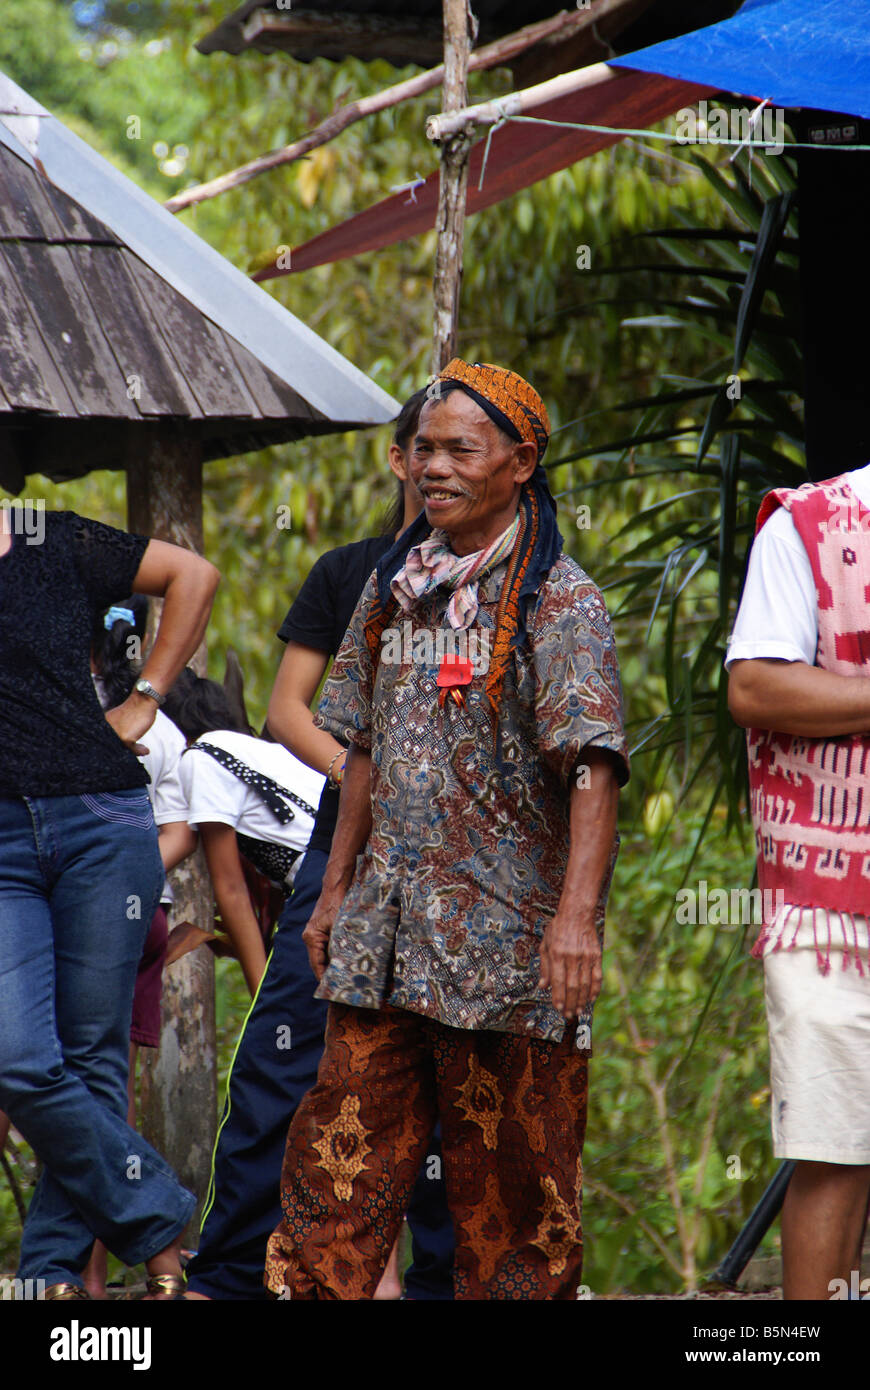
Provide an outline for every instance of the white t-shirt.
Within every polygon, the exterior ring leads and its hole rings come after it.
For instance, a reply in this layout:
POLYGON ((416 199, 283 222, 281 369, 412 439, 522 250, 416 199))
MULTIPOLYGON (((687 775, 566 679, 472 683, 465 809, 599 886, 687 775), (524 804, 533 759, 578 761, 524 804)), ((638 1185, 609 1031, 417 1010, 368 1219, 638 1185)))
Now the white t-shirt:
MULTIPOLYGON (((180 779, 180 759, 186 747, 186 740, 176 725, 158 709, 154 723, 139 741, 150 750, 148 754, 139 756, 152 780, 147 789, 152 803, 155 822, 158 827, 171 823, 186 822, 188 817, 187 806, 180 779)), ((161 904, 170 905, 174 902, 174 894, 167 876, 161 898, 161 904)))
MULTIPOLYGON (((295 818, 286 825, 281 824, 256 791, 206 753, 188 749, 180 763, 181 786, 188 805, 188 823, 197 830, 203 823, 216 822, 232 826, 238 832, 252 838, 292 848, 304 853, 313 829, 314 819, 325 780, 324 776, 303 763, 281 745, 231 731, 214 731, 203 735, 197 742, 208 743, 225 750, 248 767, 269 777, 307 803, 312 809, 311 815, 291 802, 295 818)), ((301 857, 294 865, 294 874, 301 864, 301 857)))
MULTIPOLYGON (((817 590, 809 558, 788 510, 780 505, 768 519, 753 542, 744 590, 726 654, 726 670, 737 659, 778 659, 814 665, 818 640, 817 590)), ((870 924, 866 917, 853 913, 854 931, 848 935, 839 913, 827 913, 829 924, 841 931, 847 943, 857 943, 866 951, 870 937, 870 924)), ((870 464, 847 474, 848 481, 860 502, 870 509, 870 464)), ((816 931, 810 913, 805 915, 794 937, 795 946, 812 947, 816 931)), ((764 954, 775 948, 778 932, 774 932, 764 954)), ((786 903, 779 919, 793 912, 793 906, 786 903)), ((786 931, 787 940, 792 942, 792 932, 786 931)))
MULTIPOLYGON (((817 594, 809 558, 787 509, 780 506, 768 519, 753 542, 745 586, 726 655, 726 670, 736 660, 765 658, 804 662, 814 666, 818 639, 817 594)), ((870 509, 870 468, 869 464, 848 474, 848 481, 862 504, 870 509)))
POLYGON ((162 711, 158 710, 153 724, 139 741, 149 749, 149 753, 140 757, 151 778, 151 785, 147 788, 152 801, 155 823, 159 826, 188 820, 188 809, 180 778, 180 759, 186 748, 186 741, 180 730, 162 711))
MULTIPOLYGON (((155 823, 158 827, 171 823, 186 823, 188 819, 187 804, 181 785, 179 774, 180 759, 186 747, 186 740, 176 725, 158 709, 153 724, 139 742, 149 749, 148 754, 139 756, 151 779, 147 789, 152 806, 155 823)), ((101 704, 105 710, 108 704, 103 679, 95 673, 92 678, 101 704)), ((168 877, 165 877, 160 904, 172 904, 174 896, 168 877)))

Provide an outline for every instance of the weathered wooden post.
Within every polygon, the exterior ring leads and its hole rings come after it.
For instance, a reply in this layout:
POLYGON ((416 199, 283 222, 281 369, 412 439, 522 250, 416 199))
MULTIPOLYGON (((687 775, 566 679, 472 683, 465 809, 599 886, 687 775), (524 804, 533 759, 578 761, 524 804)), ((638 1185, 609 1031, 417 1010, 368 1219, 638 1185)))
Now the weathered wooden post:
MULTIPOLYGON (((464 129, 445 138, 441 147, 439 198, 436 224, 437 244, 433 287, 434 321, 431 373, 436 375, 455 354, 456 331, 461 283, 468 160, 472 137, 464 129)), ((467 78, 470 43, 469 27, 470 17, 467 0, 443 0, 444 57, 443 112, 458 111, 467 104, 467 78)))
MULTIPOLYGON (((182 1183, 197 1194, 198 1205, 185 1239, 195 1244, 201 1210, 208 1183, 217 1116, 216 1045, 214 959, 210 951, 201 948, 184 955, 164 972, 161 1047, 142 1051, 140 1121, 143 1133, 174 1169, 182 1183)), ((203 553, 201 446, 183 428, 170 433, 163 426, 127 467, 128 529, 203 553)), ((175 899, 172 921, 188 920, 208 930, 212 930, 213 896, 201 847, 170 874, 175 899)), ((206 651, 202 644, 192 664, 205 675, 206 651)))

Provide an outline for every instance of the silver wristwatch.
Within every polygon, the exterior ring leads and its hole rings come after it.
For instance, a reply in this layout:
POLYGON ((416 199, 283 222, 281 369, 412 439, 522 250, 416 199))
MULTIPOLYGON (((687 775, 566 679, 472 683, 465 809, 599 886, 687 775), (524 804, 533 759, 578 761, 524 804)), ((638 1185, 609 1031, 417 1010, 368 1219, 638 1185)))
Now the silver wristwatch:
POLYGON ((159 707, 163 705, 166 697, 159 692, 148 680, 141 678, 135 682, 134 689, 141 694, 153 699, 159 707))

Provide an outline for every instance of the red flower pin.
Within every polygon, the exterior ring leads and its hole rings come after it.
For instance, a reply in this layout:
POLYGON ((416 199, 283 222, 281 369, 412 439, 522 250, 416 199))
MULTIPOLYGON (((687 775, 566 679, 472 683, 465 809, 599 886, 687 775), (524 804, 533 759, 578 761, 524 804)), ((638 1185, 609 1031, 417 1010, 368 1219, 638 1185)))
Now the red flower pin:
POLYGON ((473 674, 473 664, 469 658, 457 658, 444 656, 440 665, 437 680, 437 685, 440 689, 439 700, 439 706, 443 707, 447 698, 452 698, 459 707, 464 706, 464 697, 459 687, 470 684, 473 674))

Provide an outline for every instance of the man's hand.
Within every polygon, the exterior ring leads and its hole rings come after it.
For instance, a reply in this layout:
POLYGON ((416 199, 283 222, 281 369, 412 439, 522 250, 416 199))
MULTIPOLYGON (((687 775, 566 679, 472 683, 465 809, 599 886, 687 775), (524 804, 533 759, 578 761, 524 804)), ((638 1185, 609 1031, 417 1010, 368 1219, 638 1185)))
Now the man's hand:
POLYGON ((338 817, 330 854, 323 876, 321 894, 303 934, 312 969, 319 982, 328 964, 328 945, 332 928, 346 893, 353 879, 357 856, 364 846, 371 830, 372 823, 370 793, 371 760, 370 754, 352 746, 349 751, 345 771, 342 778, 338 817))
POLYGON ((543 936, 540 951, 540 986, 550 986, 553 1007, 569 1022, 598 997, 602 986, 602 956, 600 942, 593 922, 570 916, 560 907, 543 936))
POLYGON ((136 742, 152 725, 156 716, 157 705, 152 699, 134 691, 123 703, 105 712, 105 718, 125 745, 138 756, 149 753, 149 748, 136 742))
POLYGON ((613 850, 618 800, 618 787, 613 754, 591 746, 583 751, 584 778, 575 777, 570 796, 570 848, 567 869, 558 908, 542 937, 539 962, 541 987, 550 986, 553 1006, 568 1023, 597 998, 602 986, 601 948, 595 925, 599 896, 607 874, 613 850))
POLYGON ((307 950, 310 964, 316 979, 320 980, 328 964, 328 946, 332 928, 345 895, 344 889, 323 889, 302 935, 307 950))

